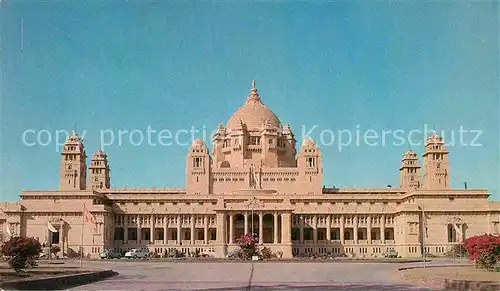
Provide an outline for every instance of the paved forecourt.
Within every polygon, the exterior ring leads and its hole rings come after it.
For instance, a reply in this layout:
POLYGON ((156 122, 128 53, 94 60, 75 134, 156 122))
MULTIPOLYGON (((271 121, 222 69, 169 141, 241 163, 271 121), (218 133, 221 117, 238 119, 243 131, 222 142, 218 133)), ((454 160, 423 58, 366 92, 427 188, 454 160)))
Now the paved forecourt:
MULTIPOLYGON (((88 261, 83 263, 85 267, 113 269, 121 275, 106 280, 74 288, 69 290, 234 290, 344 290, 348 288, 352 290, 382 289, 387 290, 426 290, 403 282, 400 278, 397 268, 415 265, 422 265, 422 263, 401 264, 397 263, 363 263, 341 262, 324 263, 304 262, 289 262, 267 263, 263 262, 251 263, 210 263, 154 261, 88 261)), ((441 261, 426 264, 437 265, 447 265, 453 262, 441 261)))

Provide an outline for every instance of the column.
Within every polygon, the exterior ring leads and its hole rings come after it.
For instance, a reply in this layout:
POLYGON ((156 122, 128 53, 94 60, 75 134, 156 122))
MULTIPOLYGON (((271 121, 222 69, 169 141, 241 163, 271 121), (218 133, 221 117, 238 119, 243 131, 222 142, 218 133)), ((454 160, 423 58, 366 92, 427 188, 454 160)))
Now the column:
POLYGON ((141 238, 142 232, 142 223, 141 218, 142 218, 141 216, 137 216, 136 220, 137 226, 137 244, 140 244, 141 242, 142 236, 141 238))
POLYGON ((358 217, 356 214, 354 217, 354 243, 357 244, 358 242, 358 217))
POLYGON ((244 215, 244 234, 248 234, 249 233, 248 222, 248 214, 247 211, 244 215))
POLYGON ((124 215, 124 238, 123 243, 126 244, 128 243, 128 218, 130 218, 126 215, 124 215))
POLYGON ((317 226, 318 222, 317 221, 317 215, 314 215, 313 218, 313 244, 317 244, 318 243, 317 226))
POLYGON ((381 224, 380 231, 381 243, 384 244, 385 244, 385 215, 382 215, 381 217, 380 226, 381 224))
POLYGON ((300 238, 299 236, 300 242, 300 244, 304 244, 304 218, 302 214, 299 219, 300 219, 299 232, 300 238))
POLYGON ((231 212, 229 215, 229 238, 228 243, 232 244, 233 242, 234 244, 234 216, 231 212))
POLYGON ((340 218, 340 238, 341 244, 345 244, 345 240, 344 236, 345 232, 345 217, 342 215, 340 218))
POLYGON ((167 238, 168 228, 168 217, 166 216, 162 217, 164 218, 164 224, 163 226, 164 230, 163 239, 163 243, 164 245, 167 244, 168 236, 167 238))
POLYGON ((263 214, 261 211, 259 214, 259 244, 263 244, 263 214))
POLYGON ((225 244, 225 214, 221 213, 217 213, 216 223, 217 225, 217 232, 216 237, 218 245, 219 244, 225 244))
POLYGON ((290 258, 292 257, 292 253, 291 232, 291 214, 289 213, 283 213, 281 214, 282 234, 282 241, 281 241, 283 253, 283 258, 290 258))
POLYGON ((191 221, 190 238, 190 244, 193 245, 195 244, 195 216, 193 215, 191 215, 191 221))
POLYGON ((327 223, 326 230, 326 240, 327 240, 329 244, 331 240, 331 215, 327 215, 326 220, 327 218, 326 225, 327 223))
POLYGON ((150 228, 150 243, 154 243, 155 237, 154 238, 155 226, 155 216, 153 215, 151 215, 150 228))
POLYGON ((367 223, 367 243, 370 244, 371 244, 372 239, 371 232, 372 231, 371 224, 372 226, 371 221, 371 216, 368 216, 367 223))
POLYGON ((204 218, 204 244, 208 245, 208 231, 209 219, 208 215, 205 215, 204 218))
POLYGON ((177 244, 180 245, 181 243, 181 231, 182 219, 182 215, 178 215, 177 218, 177 244))
POLYGON ((274 225, 273 229, 274 233, 273 243, 276 244, 278 244, 278 214, 276 211, 274 214, 274 225))

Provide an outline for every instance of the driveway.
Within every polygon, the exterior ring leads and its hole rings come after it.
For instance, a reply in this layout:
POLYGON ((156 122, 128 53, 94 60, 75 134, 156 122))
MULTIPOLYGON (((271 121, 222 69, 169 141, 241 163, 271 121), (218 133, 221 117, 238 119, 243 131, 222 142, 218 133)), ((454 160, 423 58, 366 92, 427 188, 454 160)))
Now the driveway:
MULTIPOLYGON (((346 290, 430 290, 409 285, 400 280, 398 272, 399 267, 419 266, 423 263, 387 263, 319 262, 286 262, 228 263, 148 261, 88 261, 84 262, 84 267, 113 269, 120 274, 114 278, 74 288, 69 290, 346 290)), ((444 260, 425 263, 429 265, 449 265, 458 261, 444 260)))

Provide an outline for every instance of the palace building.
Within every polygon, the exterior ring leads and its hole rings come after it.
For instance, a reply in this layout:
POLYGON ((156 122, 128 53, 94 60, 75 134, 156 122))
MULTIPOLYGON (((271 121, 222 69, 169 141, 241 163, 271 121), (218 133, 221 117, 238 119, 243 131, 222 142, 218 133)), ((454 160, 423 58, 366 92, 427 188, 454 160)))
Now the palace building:
POLYGON ((449 153, 442 138, 434 133, 427 137, 421 164, 417 153, 410 150, 403 154, 401 159, 399 187, 363 188, 339 188, 323 186, 323 169, 321 149, 312 139, 303 140, 298 148, 291 127, 284 123, 263 103, 254 83, 244 103, 231 117, 225 126, 221 124, 213 136, 211 151, 201 139, 193 141, 186 155, 186 188, 171 188, 127 189, 112 187, 108 157, 101 149, 93 154, 88 165, 83 141, 75 132, 67 139, 61 151, 58 190, 25 190, 20 195, 20 202, 0 203, 0 225, 4 233, 38 238, 40 242, 58 244, 63 256, 79 252, 82 247, 85 256, 96 256, 102 249, 111 248, 122 250, 146 246, 152 252, 163 253, 175 248, 183 252, 212 251, 220 258, 237 247, 235 239, 246 233, 254 233, 260 243, 286 258, 314 253, 319 255, 329 253, 336 255, 353 254, 358 257, 380 256, 390 250, 396 250, 401 257, 418 257, 425 253, 442 256, 454 245, 473 235, 500 232, 500 203, 489 199, 490 195, 486 189, 451 189, 450 181, 449 153), (85 223, 82 216, 84 205, 96 217, 96 222, 85 223), (48 222, 56 228, 57 232, 48 231, 48 222))

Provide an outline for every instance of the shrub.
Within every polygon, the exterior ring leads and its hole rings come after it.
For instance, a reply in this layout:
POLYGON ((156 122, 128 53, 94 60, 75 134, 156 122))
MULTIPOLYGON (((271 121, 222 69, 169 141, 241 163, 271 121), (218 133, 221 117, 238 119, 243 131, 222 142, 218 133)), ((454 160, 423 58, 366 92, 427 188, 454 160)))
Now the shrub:
POLYGON ((449 257, 466 257, 468 253, 468 251, 466 247, 462 243, 454 245, 453 246, 445 255, 449 257))
POLYGON ((464 243, 464 246, 467 250, 468 256, 470 260, 474 260, 478 266, 488 269, 492 269, 495 265, 500 259, 500 236, 496 235, 486 234, 468 238, 464 243))
POLYGON ((270 248, 268 247, 264 247, 261 251, 262 260, 263 259, 271 259, 273 254, 270 248))
POLYGON ((245 234, 237 239, 236 242, 242 251, 243 253, 244 259, 251 259, 252 256, 257 255, 258 255, 257 242, 255 238, 251 235, 249 234, 245 234))
POLYGON ((59 246, 60 245, 53 245, 50 249, 51 254, 55 254, 59 252, 61 249, 59 246))
POLYGON ((2 246, 1 252, 5 256, 9 257, 8 262, 11 267, 17 272, 19 272, 26 267, 26 265, 28 262, 30 266, 34 266, 34 258, 40 254, 41 250, 41 246, 39 242, 33 238, 11 237, 10 240, 5 242, 2 246))

